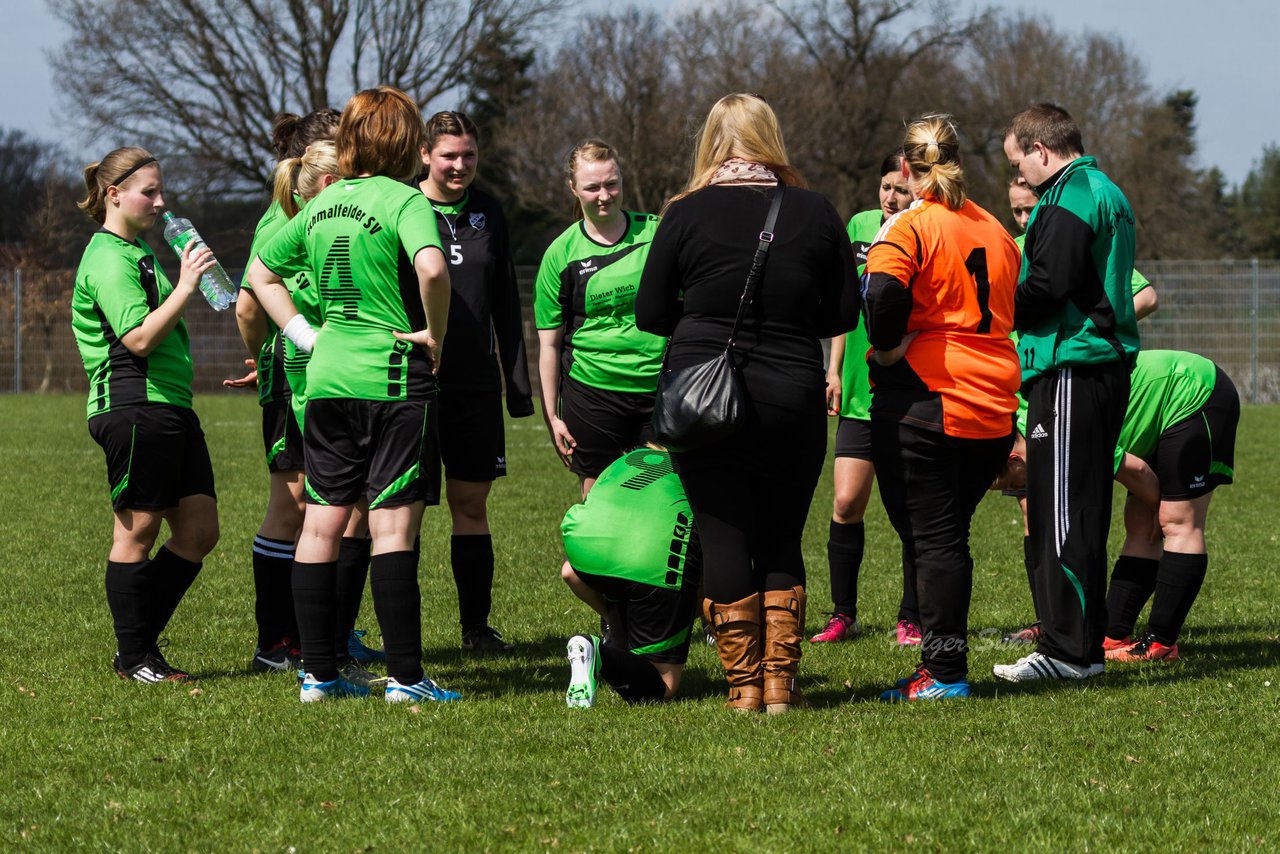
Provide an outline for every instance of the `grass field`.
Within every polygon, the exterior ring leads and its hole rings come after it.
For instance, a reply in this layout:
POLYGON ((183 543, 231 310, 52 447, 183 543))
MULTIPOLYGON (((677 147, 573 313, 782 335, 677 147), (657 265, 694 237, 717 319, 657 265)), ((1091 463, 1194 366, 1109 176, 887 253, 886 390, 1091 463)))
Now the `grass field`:
MULTIPOLYGON (((447 513, 430 509, 422 542, 427 671, 467 696, 465 702, 412 709, 371 700, 301 706, 292 678, 246 672, 254 641, 248 549, 266 500, 257 406, 247 396, 198 399, 218 478, 223 538, 168 631, 172 660, 201 675, 197 686, 123 684, 109 670, 113 641, 101 581, 111 530, 102 456, 87 434, 80 397, 9 397, 0 402, 0 447, 8 463, 0 480, 0 599, 6 622, 0 678, 0 846, 38 849, 327 851, 398 850, 814 851, 835 849, 1187 850, 1280 848, 1275 802, 1280 786, 1277 545, 1278 407, 1245 408, 1237 454, 1238 483, 1217 493, 1210 519, 1210 575, 1180 643, 1185 661, 1166 666, 1118 665, 1088 684, 1031 689, 994 682, 989 667, 1017 656, 991 639, 1029 617, 1017 509, 1012 500, 989 496, 978 511, 973 536, 976 572, 971 624, 973 700, 887 707, 873 698, 916 661, 889 641, 900 582, 897 542, 873 499, 860 603, 867 635, 851 643, 806 649, 800 674, 816 709, 775 718, 727 714, 715 651, 699 644, 692 652, 680 702, 662 707, 629 708, 606 689, 593 710, 566 710, 564 640, 596 622, 559 581, 558 522, 577 487, 555 459, 539 419, 516 421, 507 433, 511 476, 497 485, 491 505, 498 564, 494 624, 519 645, 519 655, 475 660, 457 651, 456 608, 447 561, 447 513)), ((828 470, 815 499, 805 540, 813 629, 828 598, 824 545, 831 490, 828 470)), ((367 596, 361 624, 377 632, 367 596)))

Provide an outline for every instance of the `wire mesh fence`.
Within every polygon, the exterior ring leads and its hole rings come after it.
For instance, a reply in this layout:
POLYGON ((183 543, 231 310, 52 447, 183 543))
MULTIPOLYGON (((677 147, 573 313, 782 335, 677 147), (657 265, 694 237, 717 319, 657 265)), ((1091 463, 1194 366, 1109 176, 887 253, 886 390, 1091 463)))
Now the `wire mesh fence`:
MULTIPOLYGON (((1280 261, 1139 261, 1138 268, 1153 282, 1159 297, 1159 311, 1140 323, 1143 348, 1188 350, 1211 358, 1232 377, 1245 402, 1280 403, 1280 261)), ((70 309, 74 271, 38 271, 0 270, 0 392, 86 392, 87 382, 71 330, 70 309)), ((186 312, 198 392, 220 391, 224 379, 243 375, 247 354, 239 337, 232 312, 215 312, 201 299, 194 299, 186 312)), ((525 337, 532 366, 536 365, 537 339, 532 313, 533 266, 517 268, 523 300, 525 337)), ((234 280, 239 280, 240 270, 228 270, 234 280)), ((537 388, 536 368, 532 380, 537 388)))

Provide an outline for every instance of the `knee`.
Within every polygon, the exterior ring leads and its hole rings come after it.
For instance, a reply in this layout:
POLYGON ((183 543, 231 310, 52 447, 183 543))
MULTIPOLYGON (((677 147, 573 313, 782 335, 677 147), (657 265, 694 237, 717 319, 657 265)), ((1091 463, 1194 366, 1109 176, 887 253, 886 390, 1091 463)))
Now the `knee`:
POLYGON ((560 573, 562 580, 572 588, 579 581, 577 574, 573 569, 567 559, 562 565, 560 573))
POLYGON ((449 499, 449 507, 454 521, 478 525, 487 523, 487 503, 484 496, 467 495, 463 497, 449 499))
POLYGON ((220 528, 216 515, 210 518, 188 523, 180 529, 173 532, 173 537, 181 551, 197 560, 201 560, 213 550, 220 538, 220 528))
POLYGON ((854 524, 863 520, 863 507, 859 507, 856 495, 850 492, 837 491, 834 496, 833 507, 833 520, 841 524, 854 524))

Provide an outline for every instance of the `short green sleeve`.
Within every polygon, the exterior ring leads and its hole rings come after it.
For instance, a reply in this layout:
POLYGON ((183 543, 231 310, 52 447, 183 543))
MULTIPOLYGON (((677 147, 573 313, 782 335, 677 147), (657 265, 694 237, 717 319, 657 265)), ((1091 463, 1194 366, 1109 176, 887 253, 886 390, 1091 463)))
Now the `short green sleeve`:
POLYGON ((271 237, 260 249, 258 257, 268 269, 283 279, 287 279, 299 273, 311 271, 306 242, 306 231, 307 217, 304 209, 271 237))
POLYGON ((151 311, 147 303, 138 266, 132 259, 122 254, 110 254, 103 258, 106 263, 85 278, 91 296, 118 339, 123 338, 128 332, 141 325, 151 311))
POLYGON ((563 239, 557 238, 544 254, 536 277, 534 301, 535 324, 538 329, 554 329, 563 326, 565 321, 560 301, 561 275, 565 264, 563 239))
POLYGON ((1140 272, 1134 267, 1131 282, 1131 291, 1134 296, 1140 292, 1151 286, 1151 282, 1140 272))
POLYGON ((411 263, 421 249, 432 247, 443 251, 437 225, 435 213, 428 199, 420 192, 408 197, 396 213, 396 232, 411 263))

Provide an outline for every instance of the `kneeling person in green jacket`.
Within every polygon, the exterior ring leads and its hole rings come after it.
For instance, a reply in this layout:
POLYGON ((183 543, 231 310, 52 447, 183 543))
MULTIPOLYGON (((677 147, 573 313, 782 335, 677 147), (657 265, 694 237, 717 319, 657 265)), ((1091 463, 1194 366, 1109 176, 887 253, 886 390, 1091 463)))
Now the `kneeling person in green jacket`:
POLYGON ((601 597, 610 631, 607 643, 591 635, 574 635, 567 646, 572 678, 565 698, 569 707, 589 707, 594 704, 598 679, 602 678, 629 703, 669 700, 675 695, 688 654, 691 630, 701 581, 701 555, 690 507, 667 451, 642 448, 625 454, 605 469, 583 503, 570 507, 561 528, 567 558, 561 576, 577 591, 582 584, 601 597))

